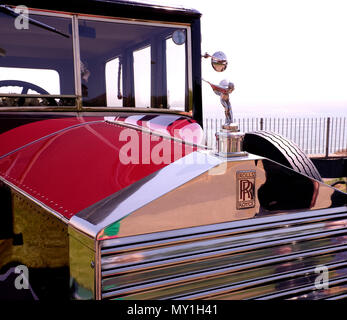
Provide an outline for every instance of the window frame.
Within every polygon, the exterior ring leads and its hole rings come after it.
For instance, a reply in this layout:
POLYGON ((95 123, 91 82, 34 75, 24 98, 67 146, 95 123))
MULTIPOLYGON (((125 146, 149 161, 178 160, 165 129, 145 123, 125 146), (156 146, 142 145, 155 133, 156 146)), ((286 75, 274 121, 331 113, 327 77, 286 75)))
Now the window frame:
MULTIPOLYGON (((189 99, 190 92, 194 91, 193 90, 192 58, 192 46, 191 25, 187 23, 181 23, 163 22, 147 20, 130 20, 126 18, 98 16, 89 15, 85 14, 76 14, 76 23, 75 30, 77 39, 79 40, 78 31, 78 24, 80 19, 88 21, 119 23, 137 25, 144 25, 161 27, 174 28, 184 28, 186 32, 187 39, 186 40, 186 60, 187 76, 186 74, 188 89, 187 87, 185 106, 185 112, 188 112, 193 109, 193 105, 191 105, 191 99, 189 99)), ((123 106, 123 108, 130 107, 130 106, 135 108, 135 97, 133 92, 133 97, 127 102, 123 106)), ((123 90, 128 86, 134 89, 134 75, 132 75, 130 80, 133 83, 125 84, 123 79, 123 90)), ((138 45, 131 48, 133 52, 147 45, 152 45, 152 43, 142 43, 138 45)), ((151 102, 151 107, 146 109, 150 109, 157 110, 161 108, 155 107, 154 109, 153 105, 156 104, 156 101, 151 102)), ((119 54, 114 57, 106 61, 105 64, 113 59, 122 56, 119 54)), ((153 97, 153 89, 151 89, 151 97, 153 97)), ((79 62, 78 64, 77 69, 81 67, 79 62)), ((122 107, 111 107, 114 108, 121 109, 122 107)), ((124 69, 122 69, 123 75, 124 80, 124 69)), ((165 107, 164 110, 170 110, 165 107)), ((80 68, 78 73, 80 75, 80 68)))
POLYGON ((77 70, 80 70, 80 62, 78 67, 75 59, 77 56, 79 60, 79 38, 76 42, 75 31, 74 18, 74 14, 56 12, 37 9, 30 9, 29 14, 31 13, 37 15, 52 17, 63 18, 70 19, 72 26, 72 37, 73 55, 74 75, 75 91, 74 95, 46 95, 24 94, 11 94, 1 93, 0 97, 13 97, 18 98, 16 97, 31 98, 38 98, 42 97, 43 98, 47 97, 55 99, 60 99, 58 98, 66 99, 64 98, 71 99, 75 99, 75 107, 80 108, 80 98, 78 98, 82 96, 82 87, 77 78, 76 75, 77 70))
MULTIPOLYGON (((187 102, 185 106, 185 111, 187 112, 193 108, 192 102, 189 98, 190 92, 193 92, 193 80, 192 43, 191 24, 187 23, 155 21, 149 20, 136 20, 128 18, 118 17, 101 16, 79 13, 68 13, 36 9, 30 9, 30 13, 37 15, 64 18, 70 19, 72 26, 73 61, 74 69, 75 95, 51 95, 48 97, 57 98, 74 98, 76 101, 75 106, 79 112, 89 108, 82 105, 82 86, 81 75, 80 50, 79 27, 79 20, 96 21, 100 22, 119 23, 139 25, 145 25, 172 28, 185 28, 187 37, 186 42, 187 53, 186 57, 187 79, 188 88, 186 93, 187 97, 187 102)), ((22 97, 33 97, 33 95, 26 95, 16 94, 15 96, 22 97)), ((112 107, 112 109, 121 109, 125 107, 112 107)), ((151 108, 148 109, 158 110, 158 108, 153 108, 151 102, 151 108)), ((5 94, 0 94, 1 97, 10 96, 5 94)))

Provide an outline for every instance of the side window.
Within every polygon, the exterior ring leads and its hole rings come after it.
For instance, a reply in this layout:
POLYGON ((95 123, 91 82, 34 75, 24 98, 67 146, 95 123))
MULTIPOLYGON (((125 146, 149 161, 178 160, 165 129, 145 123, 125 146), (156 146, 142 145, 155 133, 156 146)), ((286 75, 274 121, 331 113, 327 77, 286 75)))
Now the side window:
POLYGON ((186 47, 184 44, 180 45, 175 44, 171 38, 166 40, 166 51, 167 73, 167 94, 168 108, 183 111, 185 111, 186 97, 186 47))
POLYGON ((135 51, 133 55, 134 57, 134 76, 135 98, 135 107, 151 107, 151 47, 149 46, 142 49, 135 51))
MULTIPOLYGON (((134 78, 135 100, 135 107, 150 107, 151 103, 151 46, 146 47, 133 52, 134 70, 134 78)), ((123 66, 120 66, 120 58, 118 57, 106 63, 106 98, 108 107, 123 107, 123 85, 122 81, 123 71, 123 66)))
POLYGON ((112 60, 111 60, 106 63, 106 68, 105 72, 106 78, 106 101, 108 107, 123 107, 123 98, 122 94, 123 90, 122 81, 122 69, 120 65, 120 58, 118 57, 112 60))
POLYGON ((115 107, 168 108, 183 111, 189 107, 187 51, 187 28, 147 23, 128 23, 124 21, 96 21, 79 18, 80 38, 80 55, 84 67, 82 71, 82 86, 83 106, 89 106, 100 107, 104 106, 115 107))

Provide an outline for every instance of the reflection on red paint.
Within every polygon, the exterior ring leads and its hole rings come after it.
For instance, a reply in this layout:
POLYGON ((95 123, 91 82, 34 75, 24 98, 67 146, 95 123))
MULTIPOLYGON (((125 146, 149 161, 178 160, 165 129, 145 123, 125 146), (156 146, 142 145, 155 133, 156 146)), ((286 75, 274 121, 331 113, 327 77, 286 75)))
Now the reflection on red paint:
MULTIPOLYGON (((147 151, 142 153, 142 143, 149 134, 136 130, 132 130, 138 138, 139 148, 139 163, 131 163, 123 164, 120 160, 120 155, 126 141, 118 141, 122 131, 130 129, 118 125, 104 122, 86 123, 80 126, 66 128, 68 123, 74 123, 74 120, 61 119, 62 124, 58 125, 59 120, 55 120, 56 127, 65 127, 65 130, 58 132, 25 147, 0 159, 0 175, 7 180, 46 205, 69 219, 75 214, 91 205, 166 166, 169 163, 154 163, 152 159, 148 159, 147 151), (145 158, 147 162, 142 162, 145 158)), ((194 148, 166 138, 160 137, 156 139, 149 139, 150 151, 160 144, 165 148, 169 148, 173 151, 170 158, 170 163, 192 152, 194 148)))

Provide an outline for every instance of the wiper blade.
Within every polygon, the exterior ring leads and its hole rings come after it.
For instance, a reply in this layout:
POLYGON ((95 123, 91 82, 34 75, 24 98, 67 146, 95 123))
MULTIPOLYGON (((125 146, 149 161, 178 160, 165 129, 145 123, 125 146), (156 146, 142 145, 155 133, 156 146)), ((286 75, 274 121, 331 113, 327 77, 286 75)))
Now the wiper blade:
MULTIPOLYGON (((70 35, 64 33, 55 28, 41 22, 33 19, 29 17, 25 17, 27 18, 29 23, 36 26, 49 31, 59 34, 67 38, 70 38, 70 35)), ((17 18, 20 14, 15 12, 13 9, 5 5, 0 5, 0 11, 4 13, 13 17, 17 18)))

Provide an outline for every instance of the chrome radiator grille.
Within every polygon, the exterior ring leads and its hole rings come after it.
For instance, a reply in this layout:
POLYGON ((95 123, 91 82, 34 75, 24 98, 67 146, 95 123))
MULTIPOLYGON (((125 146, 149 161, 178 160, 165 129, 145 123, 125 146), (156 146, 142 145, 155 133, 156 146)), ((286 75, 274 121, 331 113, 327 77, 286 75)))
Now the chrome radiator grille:
POLYGON ((273 298, 292 299, 341 298, 347 296, 347 209, 343 208, 312 211, 274 216, 158 233, 103 241, 100 243, 101 279, 101 299, 268 299, 273 298), (314 283, 318 276, 316 267, 323 265, 329 269, 329 288, 317 290, 314 283))

